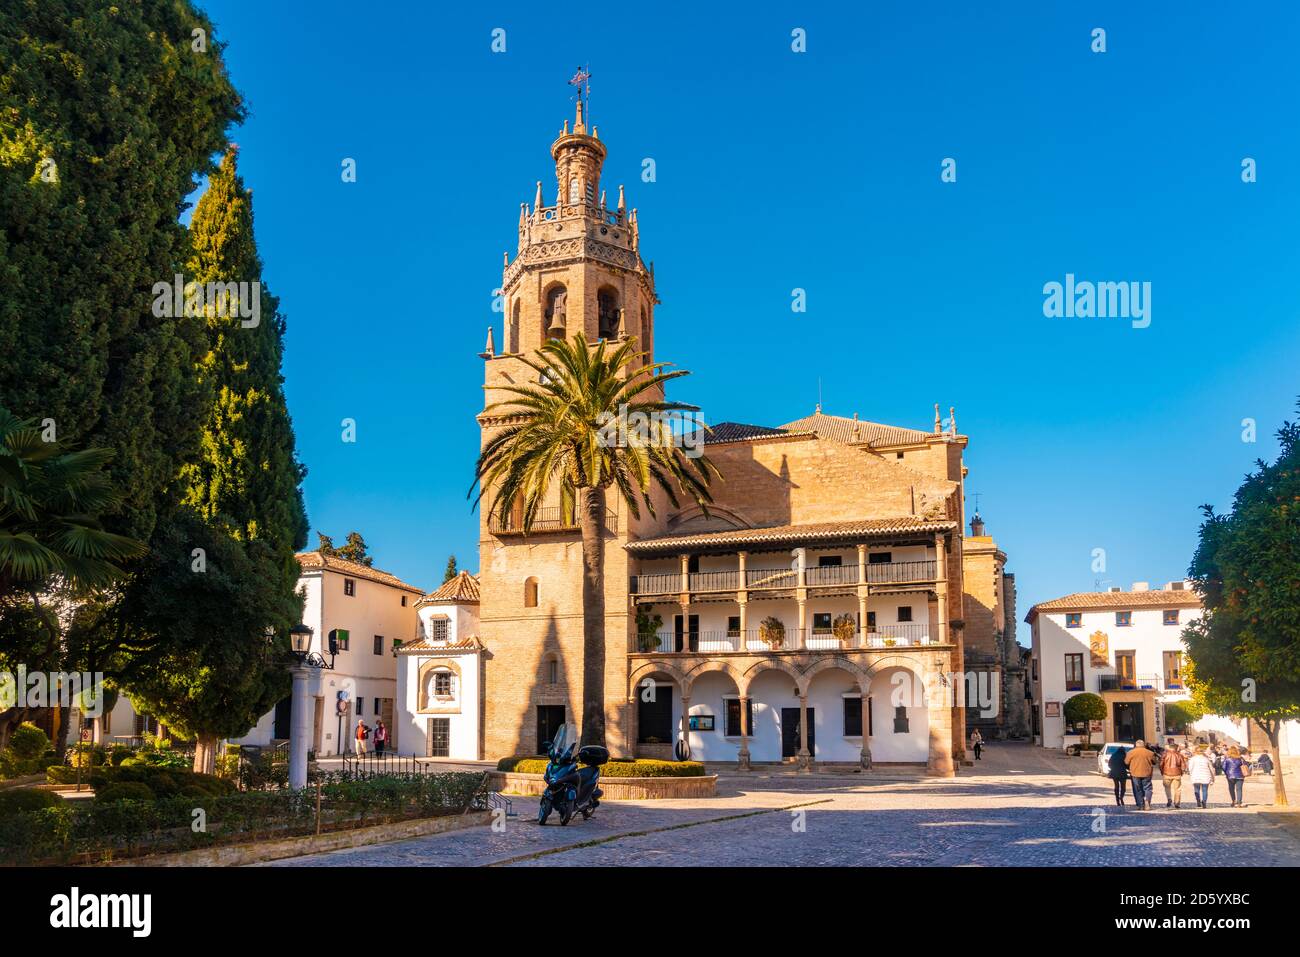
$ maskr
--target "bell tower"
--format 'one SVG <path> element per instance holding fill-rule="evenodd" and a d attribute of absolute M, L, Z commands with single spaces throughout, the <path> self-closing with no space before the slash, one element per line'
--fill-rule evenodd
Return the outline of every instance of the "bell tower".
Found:
<path fill-rule="evenodd" d="M 635 340 L 634 350 L 653 355 L 653 315 L 656 302 L 653 273 L 640 256 L 637 210 L 628 208 L 622 185 L 618 187 L 616 204 L 611 207 L 600 177 L 607 152 L 595 126 L 588 125 L 587 104 L 580 94 L 572 126 L 566 120 L 550 150 L 555 166 L 555 186 L 551 203 L 547 203 L 542 181 L 537 182 L 533 204 L 520 204 L 517 247 L 513 262 L 507 252 L 501 287 L 505 323 L 500 341 L 490 334 L 485 373 L 488 404 L 495 400 L 493 388 L 505 374 L 513 381 L 528 369 L 510 358 L 530 354 L 550 338 L 572 338 L 582 332 L 589 342 Z M 496 341 L 503 351 L 495 353 Z"/>

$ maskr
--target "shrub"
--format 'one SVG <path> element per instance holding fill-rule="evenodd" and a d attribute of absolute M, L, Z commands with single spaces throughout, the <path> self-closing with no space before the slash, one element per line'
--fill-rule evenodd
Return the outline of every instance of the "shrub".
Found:
<path fill-rule="evenodd" d="M 702 762 L 689 761 L 683 762 L 654 759 L 615 759 L 600 768 L 602 776 L 611 778 L 626 777 L 687 777 L 702 776 L 706 773 Z M 546 758 L 522 757 L 508 757 L 498 761 L 497 770 L 504 772 L 543 774 L 548 763 Z"/>
<path fill-rule="evenodd" d="M 1076 724 L 1083 723 L 1086 728 L 1090 726 L 1085 722 L 1096 720 L 1104 720 L 1108 714 L 1105 702 L 1099 695 L 1085 692 L 1074 695 L 1065 701 L 1064 708 L 1064 716 L 1067 721 Z M 1091 744 L 1091 732 L 1087 731 L 1085 735 L 1083 745 L 1087 746 Z"/>
<path fill-rule="evenodd" d="M 146 784 L 139 782 L 118 782 L 95 791 L 95 801 L 105 803 L 125 801 L 154 802 L 155 794 Z"/>
<path fill-rule="evenodd" d="M 29 722 L 24 722 L 12 733 L 8 747 L 18 759 L 31 760 L 41 757 L 50 746 L 50 739 L 41 729 Z"/>
<path fill-rule="evenodd" d="M 14 814 L 61 806 L 64 802 L 58 795 L 48 791 L 31 788 L 16 788 L 0 792 L 0 819 Z"/>

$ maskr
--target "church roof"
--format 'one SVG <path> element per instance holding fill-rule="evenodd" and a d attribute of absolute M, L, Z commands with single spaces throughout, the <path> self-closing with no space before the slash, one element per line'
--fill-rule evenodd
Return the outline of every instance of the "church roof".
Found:
<path fill-rule="evenodd" d="M 824 414 L 819 409 L 811 415 L 776 427 L 736 422 L 724 422 L 706 427 L 705 444 L 718 444 L 786 436 L 790 437 L 814 435 L 820 438 L 845 444 L 863 444 L 873 447 L 919 444 L 935 438 L 936 433 L 894 426 L 859 419 Z"/>
<path fill-rule="evenodd" d="M 436 590 L 426 595 L 418 602 L 416 607 L 428 604 L 457 603 L 480 603 L 480 591 L 478 578 L 462 570 L 452 579 L 446 582 Z"/>
<path fill-rule="evenodd" d="M 677 553 L 681 551 L 714 548 L 734 548 L 770 545 L 776 547 L 817 542 L 830 542 L 896 535 L 931 534 L 954 531 L 958 523 L 951 521 L 928 521 L 914 517 L 892 518 L 735 529 L 682 535 L 673 535 L 648 538 L 628 543 L 625 547 L 628 552 L 639 557 Z"/>
<path fill-rule="evenodd" d="M 864 443 L 873 446 L 884 446 L 921 443 L 934 438 L 934 433 L 894 426 L 853 418 L 824 414 L 819 409 L 811 415 L 786 424 L 780 429 L 790 432 L 812 432 L 823 438 L 847 444 Z"/>
<path fill-rule="evenodd" d="M 318 569 L 333 571 L 351 577 L 361 578 L 418 594 L 423 590 L 407 583 L 393 575 L 380 569 L 334 556 L 326 556 L 317 551 L 307 551 L 295 554 L 300 566 L 303 570 Z"/>
<path fill-rule="evenodd" d="M 426 637 L 402 644 L 396 650 L 397 656 L 423 652 L 448 652 L 481 651 L 484 647 L 477 635 L 470 635 L 453 642 L 436 642 Z"/>

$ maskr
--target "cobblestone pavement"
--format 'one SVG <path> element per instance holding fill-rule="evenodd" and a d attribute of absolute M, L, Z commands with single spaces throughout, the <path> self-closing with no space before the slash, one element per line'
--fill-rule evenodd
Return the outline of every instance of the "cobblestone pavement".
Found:
<path fill-rule="evenodd" d="M 648 866 L 989 865 L 1066 866 L 1091 865 L 1183 866 L 1300 865 L 1300 838 L 1264 805 L 1273 797 L 1268 778 L 1247 781 L 1245 810 L 1228 809 L 1226 784 L 1215 782 L 1209 810 L 1197 810 L 1186 786 L 1183 810 L 1165 810 L 1159 778 L 1155 780 L 1157 810 L 1144 813 L 1115 807 L 1109 780 L 1089 771 L 1093 764 L 1027 745 L 991 745 L 983 760 L 951 780 L 893 774 L 885 779 L 845 773 L 800 775 L 781 770 L 742 775 L 730 771 L 720 778 L 718 798 L 674 801 L 604 802 L 590 821 L 540 827 L 531 820 L 534 799 L 513 798 L 519 817 L 508 819 L 503 832 L 482 828 L 277 862 L 274 866 L 538 866 L 567 865 Z"/>

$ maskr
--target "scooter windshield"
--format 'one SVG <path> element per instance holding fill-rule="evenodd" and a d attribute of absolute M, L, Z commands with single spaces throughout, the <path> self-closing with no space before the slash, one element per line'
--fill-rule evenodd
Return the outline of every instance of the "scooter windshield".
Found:
<path fill-rule="evenodd" d="M 576 749 L 579 739 L 576 723 L 565 723 L 558 728 L 551 744 L 551 755 L 556 758 L 563 757 L 567 751 Z"/>

